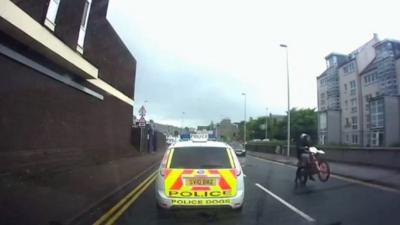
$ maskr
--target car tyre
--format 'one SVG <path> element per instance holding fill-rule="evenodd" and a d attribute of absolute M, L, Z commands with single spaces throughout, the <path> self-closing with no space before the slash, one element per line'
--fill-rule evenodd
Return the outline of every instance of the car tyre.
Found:
<path fill-rule="evenodd" d="M 157 214 L 158 218 L 166 218 L 168 217 L 168 213 L 169 213 L 168 209 L 163 208 L 157 203 L 156 202 Z"/>
<path fill-rule="evenodd" d="M 237 214 L 241 214 L 243 210 L 243 208 L 244 202 L 240 207 L 232 209 L 233 213 Z"/>

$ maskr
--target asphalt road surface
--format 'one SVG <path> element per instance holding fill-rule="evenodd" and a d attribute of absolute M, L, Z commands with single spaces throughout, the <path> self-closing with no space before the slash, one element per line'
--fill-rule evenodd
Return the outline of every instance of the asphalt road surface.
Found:
<path fill-rule="evenodd" d="M 318 181 L 307 183 L 307 187 L 296 187 L 294 181 L 295 168 L 250 156 L 240 159 L 243 165 L 246 185 L 245 202 L 244 208 L 240 213 L 229 210 L 218 210 L 214 209 L 200 210 L 176 210 L 166 214 L 158 214 L 154 192 L 154 183 L 151 184 L 117 221 L 117 224 L 148 225 L 183 225 L 212 224 L 227 225 L 244 224 L 248 225 L 259 224 L 281 225 L 312 224 L 330 225 L 349 224 L 359 225 L 400 224 L 400 192 L 392 191 L 366 184 L 361 184 L 356 181 L 342 179 L 332 176 L 328 182 L 322 183 Z"/>

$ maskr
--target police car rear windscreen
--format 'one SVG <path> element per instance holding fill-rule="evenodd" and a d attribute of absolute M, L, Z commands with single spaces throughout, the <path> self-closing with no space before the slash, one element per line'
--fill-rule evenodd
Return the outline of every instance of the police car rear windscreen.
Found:
<path fill-rule="evenodd" d="M 170 168 L 173 169 L 185 169 L 189 168 L 196 169 L 211 169 L 215 168 L 218 169 L 231 168 L 229 157 L 226 148 L 214 147 L 182 147 L 180 148 L 175 148 L 171 161 Z"/>

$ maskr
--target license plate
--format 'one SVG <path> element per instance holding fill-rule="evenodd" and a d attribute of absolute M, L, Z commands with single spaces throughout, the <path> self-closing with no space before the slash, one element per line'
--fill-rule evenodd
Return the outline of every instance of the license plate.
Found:
<path fill-rule="evenodd" d="M 215 186 L 216 184 L 216 179 L 212 178 L 188 178 L 190 179 L 186 179 L 186 185 L 189 186 Z"/>

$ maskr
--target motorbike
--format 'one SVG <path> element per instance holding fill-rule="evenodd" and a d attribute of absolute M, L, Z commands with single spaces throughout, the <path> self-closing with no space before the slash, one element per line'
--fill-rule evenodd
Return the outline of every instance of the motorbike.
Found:
<path fill-rule="evenodd" d="M 327 182 L 330 176 L 330 169 L 329 165 L 326 160 L 322 159 L 321 155 L 325 154 L 325 152 L 314 147 L 309 147 L 307 152 L 308 157 L 301 161 L 298 166 L 296 173 L 296 178 L 295 182 L 298 183 L 298 182 L 302 185 L 306 184 L 309 177 L 313 175 L 318 174 L 318 177 L 321 182 Z"/>

